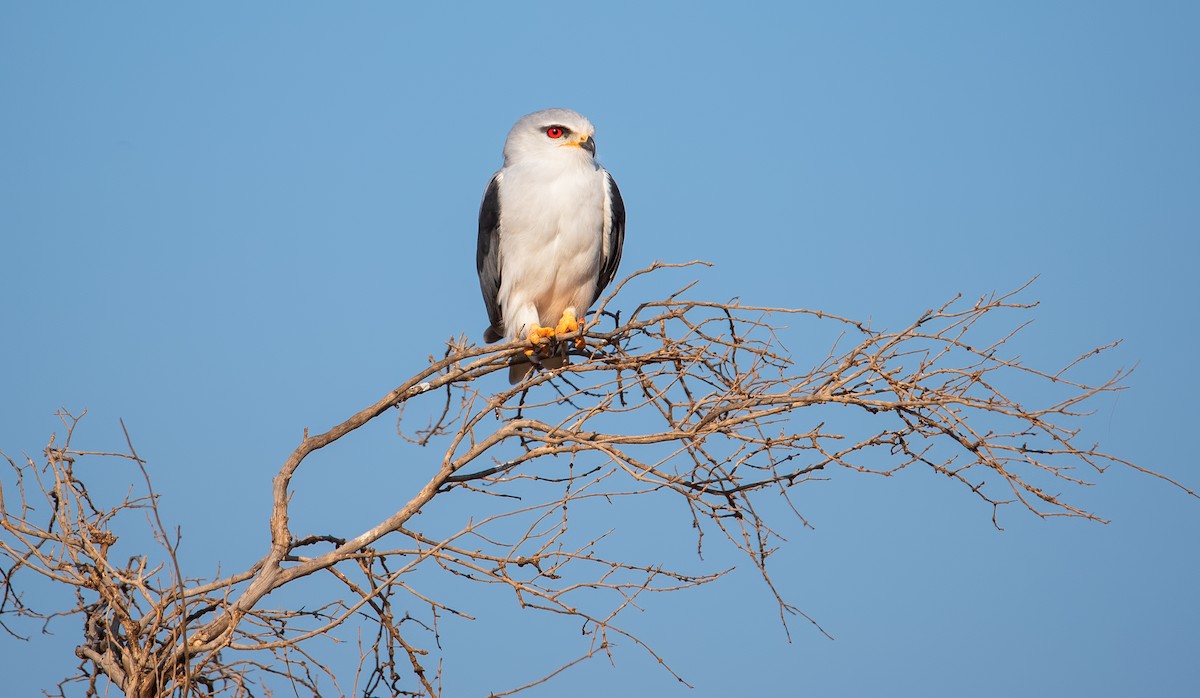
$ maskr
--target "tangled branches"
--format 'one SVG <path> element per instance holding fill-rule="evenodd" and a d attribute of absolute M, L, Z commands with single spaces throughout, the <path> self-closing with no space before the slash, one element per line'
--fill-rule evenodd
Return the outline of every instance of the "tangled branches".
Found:
<path fill-rule="evenodd" d="M 314 654 L 313 641 L 358 627 L 360 663 L 351 693 L 436 696 L 442 693 L 439 619 L 472 616 L 439 597 L 438 577 L 507 590 L 521 609 L 574 619 L 588 640 L 581 657 L 500 696 L 545 681 L 580 660 L 612 652 L 615 639 L 632 643 L 671 667 L 622 623 L 623 611 L 641 605 L 643 597 L 708 584 L 729 570 L 689 575 L 607 544 L 609 532 L 580 526 L 576 512 L 596 504 L 665 498 L 686 511 L 701 551 L 711 535 L 742 553 L 776 599 L 784 622 L 795 613 L 768 574 L 768 557 L 781 544 L 763 497 L 787 502 L 794 486 L 842 470 L 888 475 L 921 465 L 954 480 L 996 512 L 1011 503 L 1042 516 L 1097 518 L 1062 495 L 1112 464 L 1148 471 L 1076 440 L 1084 401 L 1121 388 L 1122 371 L 1098 384 L 1076 381 L 1068 372 L 1104 346 L 1051 373 L 1026 366 L 1008 348 L 1018 329 L 989 337 L 1003 313 L 1030 310 L 1014 293 L 947 303 L 898 330 L 877 330 L 861 322 L 820 312 L 686 300 L 687 288 L 590 328 L 572 366 L 533 374 L 524 384 L 494 392 L 520 343 L 480 348 L 460 341 L 381 399 L 326 432 L 305 436 L 273 478 L 269 549 L 257 563 L 235 574 L 205 581 L 184 575 L 177 540 L 159 519 L 159 501 L 131 442 L 125 453 L 91 453 L 71 445 L 77 417 L 63 412 L 68 437 L 46 446 L 43 464 L 13 461 L 0 498 L 5 558 L 0 624 L 14 635 L 16 620 L 76 615 L 83 619 L 79 674 L 67 680 L 85 682 L 89 696 L 103 692 L 102 681 L 130 696 L 252 694 L 275 675 L 306 695 L 345 693 L 336 671 Z M 402 436 L 425 448 L 427 480 L 403 505 L 369 528 L 347 535 L 296 530 L 291 518 L 292 481 L 308 456 L 398 407 L 402 412 Z M 137 466 L 140 488 L 117 502 L 94 502 L 76 461 L 118 457 Z M 127 519 L 147 513 L 160 548 L 118 563 L 109 553 Z M 266 596 L 313 574 L 327 578 L 340 590 L 296 607 L 271 607 Z M 446 529 L 413 517 L 453 491 L 473 498 L 474 517 Z M 72 590 L 74 602 L 52 612 L 26 606 L 19 582 L 28 576 Z M 789 354 L 779 339 L 784 318 L 805 323 L 805 337 L 828 335 L 828 350 L 804 361 Z M 1020 397 L 1032 385 L 1058 392 L 1052 404 L 1028 405 Z M 413 430 L 414 409 L 428 419 Z M 674 265 L 658 264 L 625 280 Z"/>

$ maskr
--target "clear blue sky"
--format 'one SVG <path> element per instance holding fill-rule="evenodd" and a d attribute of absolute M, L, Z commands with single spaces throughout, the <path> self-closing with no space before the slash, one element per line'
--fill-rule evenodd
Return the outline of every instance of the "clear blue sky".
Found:
<path fill-rule="evenodd" d="M 89 412 L 79 443 L 98 449 L 120 446 L 120 417 L 151 464 L 167 521 L 183 529 L 186 572 L 201 577 L 247 564 L 263 552 L 270 478 L 307 426 L 321 430 L 383 395 L 460 332 L 479 340 L 485 319 L 473 271 L 475 213 L 512 121 L 548 105 L 576 108 L 596 123 L 600 158 L 620 182 L 630 216 L 623 272 L 659 259 L 717 261 L 696 292 L 714 299 L 818 308 L 894 327 L 959 292 L 972 297 L 1040 278 L 1026 297 L 1042 303 L 1018 347 L 1029 361 L 1047 368 L 1115 338 L 1126 342 L 1099 362 L 1092 377 L 1137 364 L 1127 393 L 1097 401 L 1084 435 L 1125 458 L 1198 486 L 1194 426 L 1200 208 L 1200 5 L 1191 2 L 422 4 L 40 3 L 3 1 L 0 17 L 0 450 L 40 454 L 62 406 Z M 800 623 L 788 645 L 767 592 L 748 572 L 687 596 L 653 599 L 631 623 L 696 687 L 689 693 L 632 646 L 529 695 L 853 696 L 1178 695 L 1194 691 L 1200 617 L 1200 503 L 1155 480 L 1113 470 L 1076 499 L 1113 523 L 1039 519 L 1011 508 L 999 533 L 978 500 L 923 471 L 885 480 L 840 473 L 797 494 L 814 530 L 783 526 L 790 543 L 772 560 L 780 591 L 837 637 L 833 642 Z M 308 526 L 343 533 L 385 514 L 432 463 L 398 460 L 393 425 L 385 422 L 320 460 L 295 484 Z M 521 683 L 575 641 L 577 627 L 543 622 L 479 600 L 480 621 L 445 626 L 447 695 L 481 695 Z M 78 622 L 53 623 L 54 636 L 27 645 L 0 637 L 0 668 L 11 695 L 33 695 L 69 669 Z M 646 540 L 646 555 L 700 568 L 721 563 L 654 549 L 645 516 L 622 522 L 619 509 L 605 524 Z M 466 519 L 471 503 L 464 497 L 440 515 Z M 97 478 L 123 492 L 125 468 Z"/>

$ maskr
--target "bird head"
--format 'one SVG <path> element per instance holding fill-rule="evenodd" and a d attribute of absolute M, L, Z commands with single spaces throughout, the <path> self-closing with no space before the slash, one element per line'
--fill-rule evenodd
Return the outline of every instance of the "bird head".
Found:
<path fill-rule="evenodd" d="M 595 154 L 594 126 L 583 116 L 573 110 L 557 108 L 531 113 L 518 120 L 509 133 L 504 149 L 505 165 L 517 162 L 526 157 L 548 158 L 553 157 L 593 159 Z"/>

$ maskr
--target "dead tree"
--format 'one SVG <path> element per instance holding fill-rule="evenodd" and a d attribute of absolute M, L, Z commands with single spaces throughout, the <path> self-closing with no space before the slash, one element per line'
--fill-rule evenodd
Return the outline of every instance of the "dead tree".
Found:
<path fill-rule="evenodd" d="M 1010 346 L 1033 305 L 1017 300 L 1018 292 L 950 302 L 919 314 L 909 325 L 891 331 L 823 312 L 689 300 L 687 286 L 664 300 L 644 303 L 588 329 L 570 366 L 535 373 L 523 384 L 492 393 L 502 381 L 482 381 L 525 350 L 520 343 L 480 348 L 460 340 L 377 401 L 322 434 L 306 435 L 274 476 L 269 548 L 250 568 L 206 581 L 188 576 L 147 469 L 130 442 L 125 453 L 88 452 L 72 440 L 78 418 L 64 411 L 65 437 L 52 437 L 41 460 L 6 458 L 12 469 L 0 483 L 3 564 L 0 626 L 16 637 L 24 624 L 73 615 L 82 620 L 78 674 L 63 679 L 58 692 L 81 684 L 89 695 L 165 696 L 254 695 L 278 679 L 300 694 L 441 695 L 438 619 L 471 611 L 447 606 L 417 572 L 505 588 L 523 610 L 562 616 L 573 630 L 581 624 L 589 641 L 578 661 L 611 652 L 615 638 L 632 644 L 670 666 L 622 624 L 622 613 L 649 595 L 712 583 L 725 573 L 688 574 L 603 547 L 604 531 L 578 530 L 567 510 L 592 503 L 654 497 L 680 502 L 696 533 L 696 546 L 732 544 L 757 571 L 785 621 L 800 612 L 782 596 L 768 572 L 768 558 L 780 542 L 764 500 L 786 501 L 795 486 L 842 471 L 890 475 L 911 466 L 926 467 L 957 482 L 995 514 L 1011 503 L 1036 515 L 1098 518 L 1063 495 L 1113 464 L 1158 475 L 1076 439 L 1088 399 L 1122 389 L 1123 371 L 1097 383 L 1073 379 L 1081 363 L 1114 345 L 1093 349 L 1058 371 L 1024 366 Z M 289 515 L 293 479 L 309 455 L 396 409 L 427 416 L 402 435 L 425 448 L 427 481 L 391 514 L 368 529 L 343 535 L 296 530 Z M 136 487 L 120 501 L 95 501 L 86 484 L 87 465 L 104 458 L 130 462 Z M 340 678 L 312 649 L 314 640 L 336 635 L 353 625 L 363 637 L 358 675 Z M 413 516 L 450 491 L 479 499 L 479 513 L 450 533 L 432 530 Z M 294 608 L 272 606 L 266 595 L 313 574 L 335 580 L 341 591 Z M 828 348 L 813 360 L 793 358 L 779 341 L 783 322 L 799 324 L 807 337 L 829 336 Z M 109 551 L 124 529 L 150 522 L 159 547 L 120 562 Z M 21 592 L 26 584 L 56 585 L 72 591 L 74 601 L 61 608 L 31 608 Z M 1049 404 L 1030 404 L 1022 396 L 1031 392 L 1057 395 Z M 515 692 L 558 675 L 565 666 L 497 695 Z M 638 275 L 684 265 L 657 264 Z"/>

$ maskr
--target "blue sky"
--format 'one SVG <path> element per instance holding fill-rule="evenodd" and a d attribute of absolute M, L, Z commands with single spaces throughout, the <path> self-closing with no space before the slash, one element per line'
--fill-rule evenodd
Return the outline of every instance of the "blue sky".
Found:
<path fill-rule="evenodd" d="M 817 308 L 894 328 L 960 292 L 971 298 L 1039 278 L 1025 297 L 1042 302 L 1018 346 L 1028 362 L 1048 369 L 1117 338 L 1125 342 L 1090 369 L 1092 378 L 1137 365 L 1126 392 L 1096 401 L 1083 433 L 1112 453 L 1198 486 L 1191 401 L 1200 384 L 1192 368 L 1200 213 L 1200 9 L 1188 2 L 846 3 L 407 4 L 57 4 L 0 3 L 0 450 L 40 454 L 61 406 L 90 412 L 77 439 L 98 451 L 121 446 L 120 418 L 151 465 L 167 522 L 181 527 L 190 575 L 243 566 L 262 554 L 270 479 L 305 427 L 325 428 L 386 393 L 461 332 L 478 341 L 486 320 L 473 271 L 475 214 L 509 127 L 522 114 L 552 105 L 576 108 L 597 124 L 598 155 L 620 183 L 630 217 L 622 272 L 659 260 L 712 260 L 695 293 L 719 300 Z M 1194 688 L 1200 614 L 1200 503 L 1159 481 L 1114 469 L 1075 499 L 1113 523 L 1039 519 L 1011 508 L 999 533 L 977 500 L 922 471 L 884 480 L 842 473 L 796 493 L 813 531 L 791 523 L 772 576 L 783 593 L 837 639 L 796 623 L 788 644 L 767 591 L 747 571 L 699 592 L 653 599 L 633 623 L 696 689 L 689 692 L 634 647 L 619 647 L 615 667 L 596 661 L 529 695 L 1179 695 Z M 324 455 L 296 482 L 299 505 L 313 526 L 349 531 L 401 499 L 429 463 L 401 461 L 393 424 L 383 423 Z M 507 600 L 478 599 L 479 622 L 447 626 L 447 695 L 483 695 L 522 683 L 574 640 L 576 629 L 515 613 Z M 0 666 L 15 695 L 51 687 L 70 666 L 76 623 L 69 619 L 29 645 L 0 638 Z M 651 557 L 718 566 L 654 547 L 645 513 L 627 516 L 624 533 Z M 97 486 L 123 491 L 130 473 L 114 465 Z M 678 276 L 647 285 L 647 295 L 682 285 Z M 465 498 L 439 515 L 469 517 Z"/>

